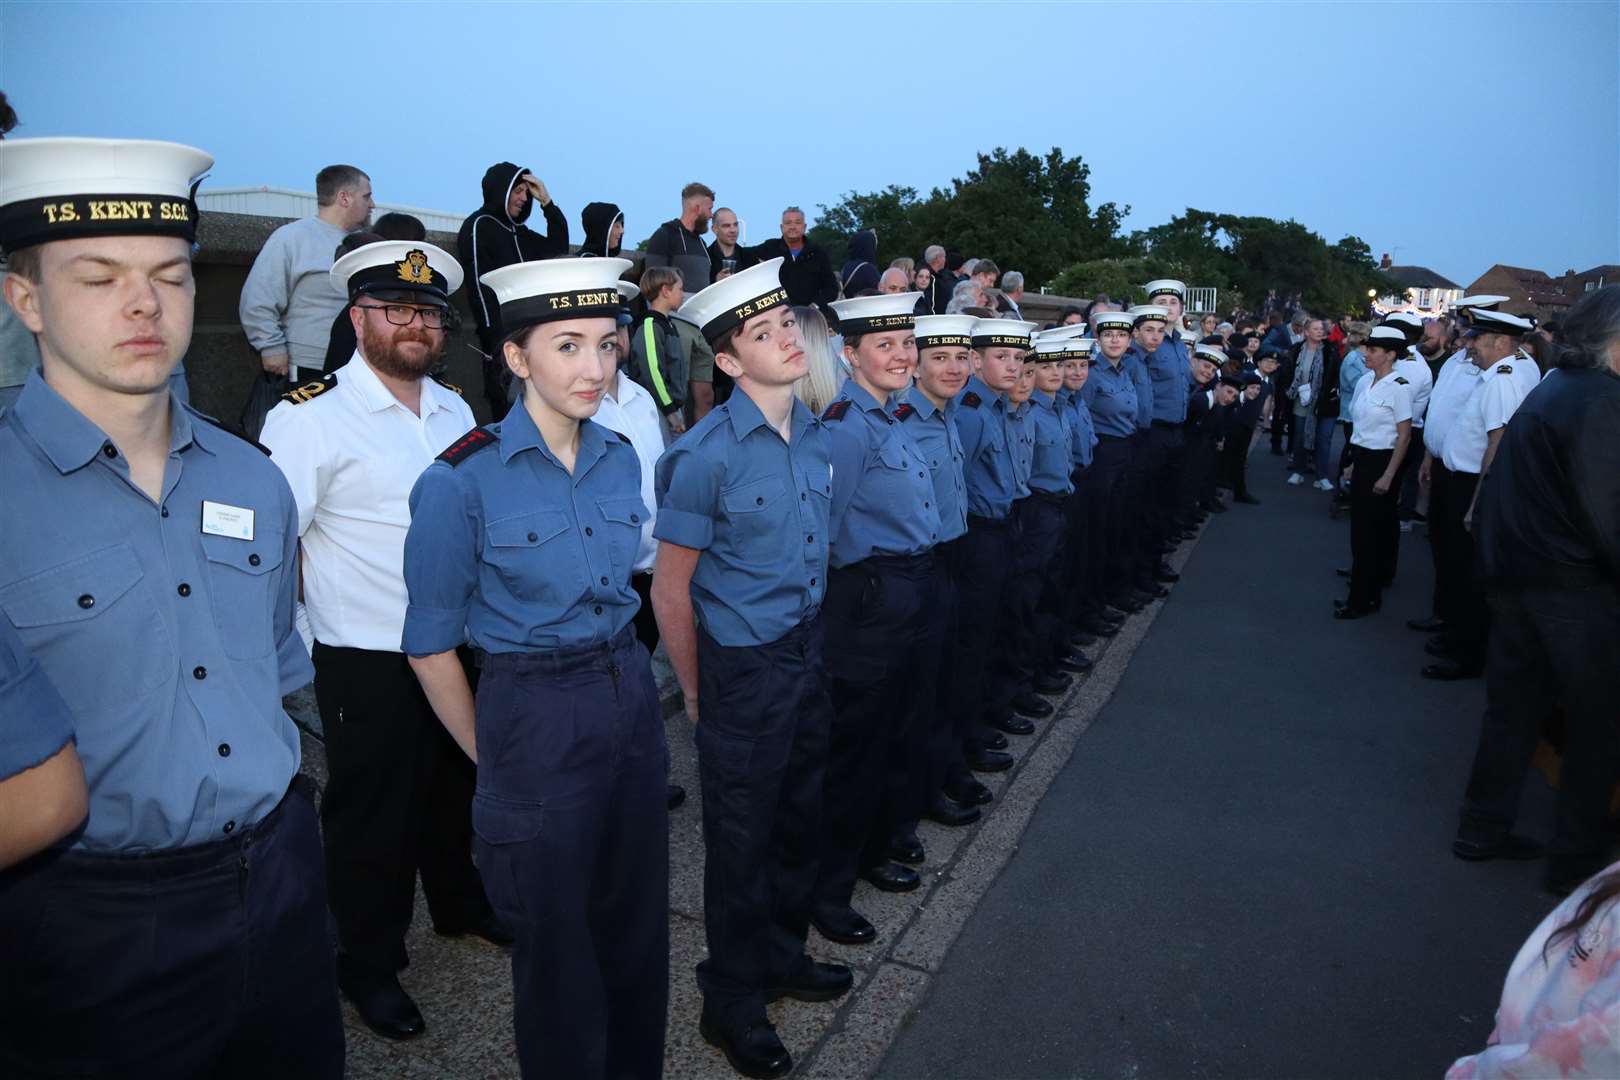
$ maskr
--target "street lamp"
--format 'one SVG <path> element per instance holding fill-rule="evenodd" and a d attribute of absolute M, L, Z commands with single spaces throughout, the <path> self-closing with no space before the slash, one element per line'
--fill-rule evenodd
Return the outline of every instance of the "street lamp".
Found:
<path fill-rule="evenodd" d="M 1377 293 L 1376 289 L 1372 288 L 1368 288 L 1367 295 L 1370 300 L 1376 299 Z"/>

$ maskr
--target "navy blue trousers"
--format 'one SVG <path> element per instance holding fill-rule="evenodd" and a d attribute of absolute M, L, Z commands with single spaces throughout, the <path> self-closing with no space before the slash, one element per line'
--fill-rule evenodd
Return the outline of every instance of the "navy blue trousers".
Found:
<path fill-rule="evenodd" d="M 1010 708 L 1012 698 L 1027 688 L 1034 674 L 1052 658 L 1053 620 L 1041 611 L 1042 595 L 1051 580 L 1051 571 L 1061 543 L 1064 525 L 1064 497 L 1035 492 L 1017 505 L 1019 541 L 1011 555 L 1013 561 L 1003 607 L 1000 661 L 1006 707 Z M 1001 705 L 1002 694 L 997 696 L 997 705 Z"/>
<path fill-rule="evenodd" d="M 817 873 L 830 715 L 822 658 L 820 618 L 806 620 L 783 637 L 766 645 L 727 647 L 698 628 L 700 720 L 697 729 L 705 849 L 704 914 L 709 956 L 696 966 L 706 1014 L 723 1023 L 747 1023 L 765 1018 L 763 989 L 802 966 Z"/>
<path fill-rule="evenodd" d="M 1062 594 L 1065 598 L 1063 609 L 1065 629 L 1080 624 L 1094 609 L 1097 602 L 1093 577 L 1094 547 L 1099 543 L 1097 526 L 1102 513 L 1098 486 L 1092 467 L 1079 467 L 1072 475 L 1075 491 L 1066 504 L 1065 536 L 1061 563 L 1063 570 Z"/>
<path fill-rule="evenodd" d="M 570 649 L 482 655 L 477 704 L 478 779 L 471 812 L 480 874 L 492 905 L 516 939 L 512 959 L 515 1032 L 522 1075 L 594 1078 L 657 1076 L 662 1068 L 668 988 L 668 858 L 666 792 L 667 751 L 662 717 L 647 653 L 628 626 L 609 643 Z"/>
<path fill-rule="evenodd" d="M 925 744 L 925 760 L 921 784 L 921 801 L 914 815 L 919 819 L 934 795 L 942 790 L 948 779 L 967 777 L 962 740 L 956 729 L 950 696 L 956 645 L 960 634 L 958 584 L 962 558 L 960 553 L 966 542 L 966 534 L 936 548 L 933 604 L 920 655 L 917 681 L 914 692 Z"/>
<path fill-rule="evenodd" d="M 181 849 L 125 856 L 52 851 L 0 874 L 0 1077 L 31 1077 L 338 1078 L 343 1074 L 344 1039 L 326 920 L 326 891 L 316 813 L 301 781 L 297 781 L 271 815 L 223 840 Z"/>
<path fill-rule="evenodd" d="M 1012 564 L 1012 547 L 1016 542 L 1017 531 L 1011 517 L 998 520 L 969 516 L 967 532 L 953 553 L 958 601 L 958 631 L 947 674 L 953 725 L 965 750 L 982 740 L 984 704 L 994 691 L 994 659 L 1004 597 L 1003 592 Z"/>
<path fill-rule="evenodd" d="M 1094 455 L 1093 468 L 1102 510 L 1100 531 L 1101 549 L 1095 552 L 1093 583 L 1095 594 L 1105 602 L 1123 595 L 1132 586 L 1134 567 L 1127 547 L 1128 527 L 1127 515 L 1130 503 L 1129 472 L 1133 455 L 1132 441 L 1127 437 L 1100 436 Z"/>

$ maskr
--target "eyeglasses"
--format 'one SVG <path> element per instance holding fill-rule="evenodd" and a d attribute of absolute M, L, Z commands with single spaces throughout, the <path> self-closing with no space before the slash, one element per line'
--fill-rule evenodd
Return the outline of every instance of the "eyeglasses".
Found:
<path fill-rule="evenodd" d="M 425 328 L 430 329 L 444 329 L 450 317 L 448 309 L 436 306 L 422 307 L 406 304 L 366 305 L 356 303 L 354 306 L 363 310 L 382 310 L 388 323 L 397 326 L 409 326 L 419 315 Z"/>

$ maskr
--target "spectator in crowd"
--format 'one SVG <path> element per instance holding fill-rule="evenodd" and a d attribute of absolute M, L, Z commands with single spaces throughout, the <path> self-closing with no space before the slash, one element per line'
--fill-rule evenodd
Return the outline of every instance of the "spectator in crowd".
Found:
<path fill-rule="evenodd" d="M 916 268 L 915 262 L 911 257 L 903 256 L 891 261 L 889 268 L 901 270 L 905 274 L 907 290 L 911 289 L 915 280 Z"/>
<path fill-rule="evenodd" d="M 876 262 L 877 233 L 872 228 L 858 231 L 850 240 L 849 255 L 840 272 L 840 296 L 848 298 L 878 289 L 880 277 Z"/>
<path fill-rule="evenodd" d="M 927 313 L 931 313 L 931 295 L 934 279 L 933 273 L 926 265 L 916 268 L 912 286 L 917 291 L 921 292 L 923 297 L 919 304 L 920 313 L 925 307 L 930 309 Z"/>
<path fill-rule="evenodd" d="M 957 282 L 946 308 L 945 314 L 957 314 L 966 312 L 970 308 L 989 308 L 980 283 L 970 277 Z"/>
<path fill-rule="evenodd" d="M 1487 706 L 1453 851 L 1464 859 L 1535 857 L 1542 845 L 1512 833 L 1521 790 L 1550 700 L 1562 703 L 1565 742 L 1551 852 L 1543 883 L 1555 893 L 1567 892 L 1607 862 L 1609 801 L 1620 761 L 1614 717 L 1620 694 L 1620 285 L 1588 293 L 1564 315 L 1555 371 L 1528 395 L 1507 427 L 1488 472 L 1482 477 L 1473 524 L 1479 567 L 1488 591 L 1491 623 L 1486 670 Z"/>
<path fill-rule="evenodd" d="M 663 223 L 646 243 L 645 267 L 673 267 L 680 271 L 682 283 L 687 292 L 696 293 L 710 284 L 712 268 L 710 253 L 702 238 L 709 226 L 714 197 L 714 191 L 703 183 L 694 181 L 684 186 L 681 191 L 681 212 L 679 217 Z"/>
<path fill-rule="evenodd" d="M 334 260 L 365 245 L 385 240 L 425 241 L 426 231 L 424 223 L 413 215 L 391 212 L 380 216 L 369 230 L 349 234 L 340 243 L 334 255 Z M 323 376 L 347 364 L 356 351 L 357 339 L 354 324 L 349 315 L 350 307 L 346 304 L 335 317 L 331 328 L 328 347 L 322 369 Z M 453 330 L 456 324 L 453 311 L 445 328 Z"/>
<path fill-rule="evenodd" d="M 457 251 L 460 262 L 471 281 L 469 295 L 482 355 L 483 395 L 493 421 L 504 416 L 509 406 L 509 371 L 499 354 L 503 333 L 498 318 L 498 307 L 493 291 L 480 281 L 483 274 L 514 263 L 566 256 L 569 246 L 569 229 L 564 213 L 553 203 L 546 185 L 525 168 L 504 160 L 488 167 L 481 182 L 482 202 L 479 209 L 465 219 L 457 235 Z M 536 202 L 540 205 L 547 233 L 537 233 L 526 225 Z"/>
<path fill-rule="evenodd" d="M 317 215 L 289 223 L 272 232 L 251 267 L 240 296 L 239 317 L 249 341 L 258 353 L 264 371 L 298 381 L 303 373 L 317 372 L 323 367 L 333 319 L 346 306 L 346 299 L 329 280 L 336 248 L 345 235 L 367 225 L 374 207 L 370 177 L 352 165 L 333 165 L 322 169 L 316 176 Z"/>
<path fill-rule="evenodd" d="M 722 207 L 713 211 L 712 228 L 715 239 L 709 246 L 711 270 L 711 280 L 718 281 L 728 275 L 756 264 L 758 259 L 754 251 L 739 244 L 740 222 L 735 212 L 731 208 Z"/>
<path fill-rule="evenodd" d="M 1221 348 L 1225 348 L 1235 330 L 1234 324 L 1229 321 L 1222 321 L 1217 324 L 1215 332 L 1220 339 Z"/>
<path fill-rule="evenodd" d="M 1304 338 L 1304 328 L 1308 318 L 1304 312 L 1298 312 L 1285 324 L 1281 315 L 1274 313 L 1275 322 L 1262 339 L 1259 355 L 1276 355 L 1279 367 L 1273 378 L 1273 391 L 1270 439 L 1272 455 L 1281 456 L 1286 449 L 1292 453 L 1298 436 L 1293 421 L 1292 398 L 1288 395 L 1295 376 L 1294 368 L 1296 348 Z"/>
<path fill-rule="evenodd" d="M 618 205 L 608 202 L 590 202 L 580 212 L 583 235 L 579 256 L 619 257 L 625 226 L 624 216 Z"/>
<path fill-rule="evenodd" d="M 1001 277 L 1000 295 L 997 299 L 997 309 L 1002 312 L 1011 314 L 1013 318 L 1023 320 L 1023 316 L 1020 305 L 1024 294 L 1024 276 L 1021 272 L 1009 270 Z"/>
<path fill-rule="evenodd" d="M 1214 313 L 1205 313 L 1199 318 L 1200 338 L 1207 338 L 1217 334 L 1219 321 Z"/>
<path fill-rule="evenodd" d="M 804 343 L 806 374 L 794 386 L 795 394 L 813 414 L 820 416 L 838 395 L 848 374 L 847 368 L 834 351 L 827 321 L 816 307 L 795 308 L 795 313 Z"/>
<path fill-rule="evenodd" d="M 647 314 L 632 328 L 627 369 L 630 378 L 649 392 L 658 410 L 669 425 L 672 433 L 678 435 L 686 430 L 684 411 L 688 381 L 688 355 L 671 315 L 685 300 L 680 272 L 673 267 L 656 266 L 645 268 L 640 281 L 640 292 Z"/>
<path fill-rule="evenodd" d="M 909 291 L 906 273 L 902 268 L 890 267 L 879 277 L 876 288 L 879 293 L 890 294 L 903 293 Z"/>
<path fill-rule="evenodd" d="M 1334 478 L 1341 476 L 1350 459 L 1350 441 L 1352 433 L 1352 406 L 1355 389 L 1367 369 L 1362 349 L 1368 337 L 1370 326 L 1365 321 L 1353 320 L 1346 324 L 1345 346 L 1347 351 L 1340 363 L 1339 380 L 1339 423 L 1343 427 L 1344 443 Z"/>
<path fill-rule="evenodd" d="M 373 222 L 369 231 L 387 240 L 425 241 L 427 233 L 426 226 L 421 220 L 413 215 L 391 211 L 381 215 Z"/>
<path fill-rule="evenodd" d="M 1085 323 L 1085 313 L 1082 308 L 1071 305 L 1063 307 L 1057 323 L 1061 326 L 1077 325 Z"/>
<path fill-rule="evenodd" d="M 967 275 L 977 282 L 986 297 L 992 294 L 1000 274 L 999 267 L 991 260 L 987 258 L 980 258 L 972 261 L 972 267 Z"/>
<path fill-rule="evenodd" d="M 839 279 L 833 270 L 825 252 L 807 239 L 805 214 L 798 206 L 790 206 L 783 211 L 780 225 L 781 237 L 761 244 L 756 252 L 761 260 L 780 257 L 784 259 L 780 278 L 793 305 L 825 307 L 839 296 Z"/>
<path fill-rule="evenodd" d="M 1287 480 L 1290 486 L 1301 486 L 1306 472 L 1318 474 L 1312 486 L 1319 490 L 1331 490 L 1334 485 L 1318 462 L 1325 460 L 1326 450 L 1314 454 L 1317 436 L 1325 426 L 1327 434 L 1326 443 L 1331 447 L 1332 424 L 1336 421 L 1338 395 L 1337 378 L 1338 360 L 1337 347 L 1326 339 L 1326 320 L 1311 318 L 1305 323 L 1305 339 L 1291 351 L 1295 375 L 1288 392 L 1295 431 L 1292 471 Z"/>
<path fill-rule="evenodd" d="M 685 411 L 686 427 L 690 426 L 705 415 L 716 405 L 722 403 L 729 397 L 733 384 L 731 377 L 716 366 L 713 350 L 698 329 L 692 323 L 672 313 L 671 321 L 684 349 L 687 360 L 687 406 Z"/>
<path fill-rule="evenodd" d="M 929 279 L 926 283 L 920 280 L 915 283 L 916 288 L 924 292 L 929 314 L 944 314 L 957 280 L 947 267 L 947 253 L 944 247 L 936 244 L 928 246 L 924 251 L 922 265 L 919 269 L 919 275 L 926 269 Z"/>

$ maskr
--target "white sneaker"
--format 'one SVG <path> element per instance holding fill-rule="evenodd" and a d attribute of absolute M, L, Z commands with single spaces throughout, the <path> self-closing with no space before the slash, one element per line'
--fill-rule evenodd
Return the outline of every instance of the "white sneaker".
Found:
<path fill-rule="evenodd" d="M 1303 478 L 1302 474 L 1295 472 L 1288 477 L 1286 483 L 1291 486 L 1300 486 L 1303 482 Z"/>
<path fill-rule="evenodd" d="M 1321 491 L 1328 492 L 1334 490 L 1334 485 L 1331 480 L 1321 479 L 1314 483 L 1314 487 Z"/>

